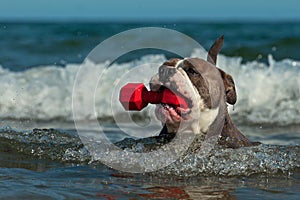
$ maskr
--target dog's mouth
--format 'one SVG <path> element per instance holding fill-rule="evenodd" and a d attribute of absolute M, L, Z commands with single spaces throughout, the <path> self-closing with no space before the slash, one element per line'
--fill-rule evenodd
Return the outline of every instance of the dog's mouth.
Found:
<path fill-rule="evenodd" d="M 196 121 L 199 115 L 199 106 L 200 98 L 193 84 L 190 80 L 185 71 L 183 70 L 170 67 L 167 66 L 166 68 L 161 67 L 158 74 L 153 76 L 150 81 L 150 89 L 153 91 L 159 91 L 163 90 L 167 88 L 173 92 L 176 96 L 181 98 L 185 103 L 185 107 L 181 104 L 173 105 L 168 103 L 158 104 L 156 107 L 155 113 L 158 120 L 162 122 L 162 124 L 167 126 L 168 132 L 172 132 L 175 133 L 183 128 L 185 129 Z"/>
<path fill-rule="evenodd" d="M 173 115 L 173 116 L 178 118 L 182 118 L 186 120 L 188 119 L 188 115 L 191 111 L 191 109 L 189 108 L 184 108 L 177 106 L 166 104 L 161 104 L 161 105 L 165 110 L 169 112 L 169 114 Z"/>
<path fill-rule="evenodd" d="M 181 98 L 181 101 L 182 103 L 178 105 L 163 103 L 157 105 L 156 108 L 156 115 L 159 120 L 164 123 L 177 123 L 182 121 L 183 120 L 187 120 L 189 119 L 189 115 L 191 112 L 191 100 L 185 97 L 177 92 L 176 93 L 174 92 L 176 95 L 177 96 Z M 162 91 L 164 87 L 165 86 L 162 86 L 162 89 L 160 88 Z"/>

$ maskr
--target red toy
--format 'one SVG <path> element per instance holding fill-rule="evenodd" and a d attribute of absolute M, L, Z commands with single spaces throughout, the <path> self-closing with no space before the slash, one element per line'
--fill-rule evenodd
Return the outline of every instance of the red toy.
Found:
<path fill-rule="evenodd" d="M 129 83 L 127 84 L 121 88 L 119 99 L 125 110 L 136 110 L 140 111 L 141 110 L 149 104 L 147 103 L 156 104 L 161 104 L 159 103 L 165 104 L 172 105 L 176 107 L 188 108 L 188 106 L 186 102 L 182 97 L 175 95 L 172 91 L 167 88 L 165 88 L 161 91 L 153 92 L 155 91 L 147 91 L 147 88 L 141 83 Z"/>

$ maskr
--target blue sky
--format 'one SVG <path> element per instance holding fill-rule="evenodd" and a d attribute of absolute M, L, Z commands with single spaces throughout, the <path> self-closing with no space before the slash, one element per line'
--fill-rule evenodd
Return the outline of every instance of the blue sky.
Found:
<path fill-rule="evenodd" d="M 246 1 L 240 0 L 209 0 L 205 1 L 199 0 L 0 0 L 0 20 L 24 20 L 28 19 L 33 20 L 188 20 L 192 19 L 197 20 L 262 20 L 300 20 L 300 0 L 250 0 Z"/>

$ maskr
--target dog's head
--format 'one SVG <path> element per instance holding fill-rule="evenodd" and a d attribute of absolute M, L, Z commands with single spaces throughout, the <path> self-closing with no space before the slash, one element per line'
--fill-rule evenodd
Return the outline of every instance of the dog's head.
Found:
<path fill-rule="evenodd" d="M 197 134 L 206 133 L 211 125 L 218 116 L 220 116 L 226 107 L 226 102 L 230 104 L 235 104 L 236 100 L 236 95 L 234 82 L 231 76 L 215 66 L 217 55 L 223 44 L 223 36 L 216 40 L 210 49 L 208 55 L 207 60 L 197 58 L 175 59 L 171 59 L 160 65 L 158 74 L 157 74 L 151 78 L 150 85 L 151 90 L 155 91 L 162 90 L 165 86 L 178 95 L 184 97 L 190 108 L 180 108 L 169 105 L 157 105 L 156 110 L 156 116 L 167 128 L 169 133 L 177 133 L 183 123 L 184 130 L 189 130 Z"/>

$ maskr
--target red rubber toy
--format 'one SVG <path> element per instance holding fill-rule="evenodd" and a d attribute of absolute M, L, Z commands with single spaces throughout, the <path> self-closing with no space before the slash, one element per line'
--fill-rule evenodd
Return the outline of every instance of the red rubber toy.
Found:
<path fill-rule="evenodd" d="M 129 83 L 127 84 L 121 88 L 120 93 L 119 99 L 125 110 L 135 110 L 139 111 L 141 110 L 149 104 L 147 103 L 156 104 L 161 104 L 159 103 L 172 105 L 176 107 L 188 108 L 188 106 L 186 102 L 182 97 L 175 95 L 172 91 L 167 88 L 165 88 L 161 91 L 156 92 L 152 91 L 147 91 L 147 88 L 141 83 Z"/>

